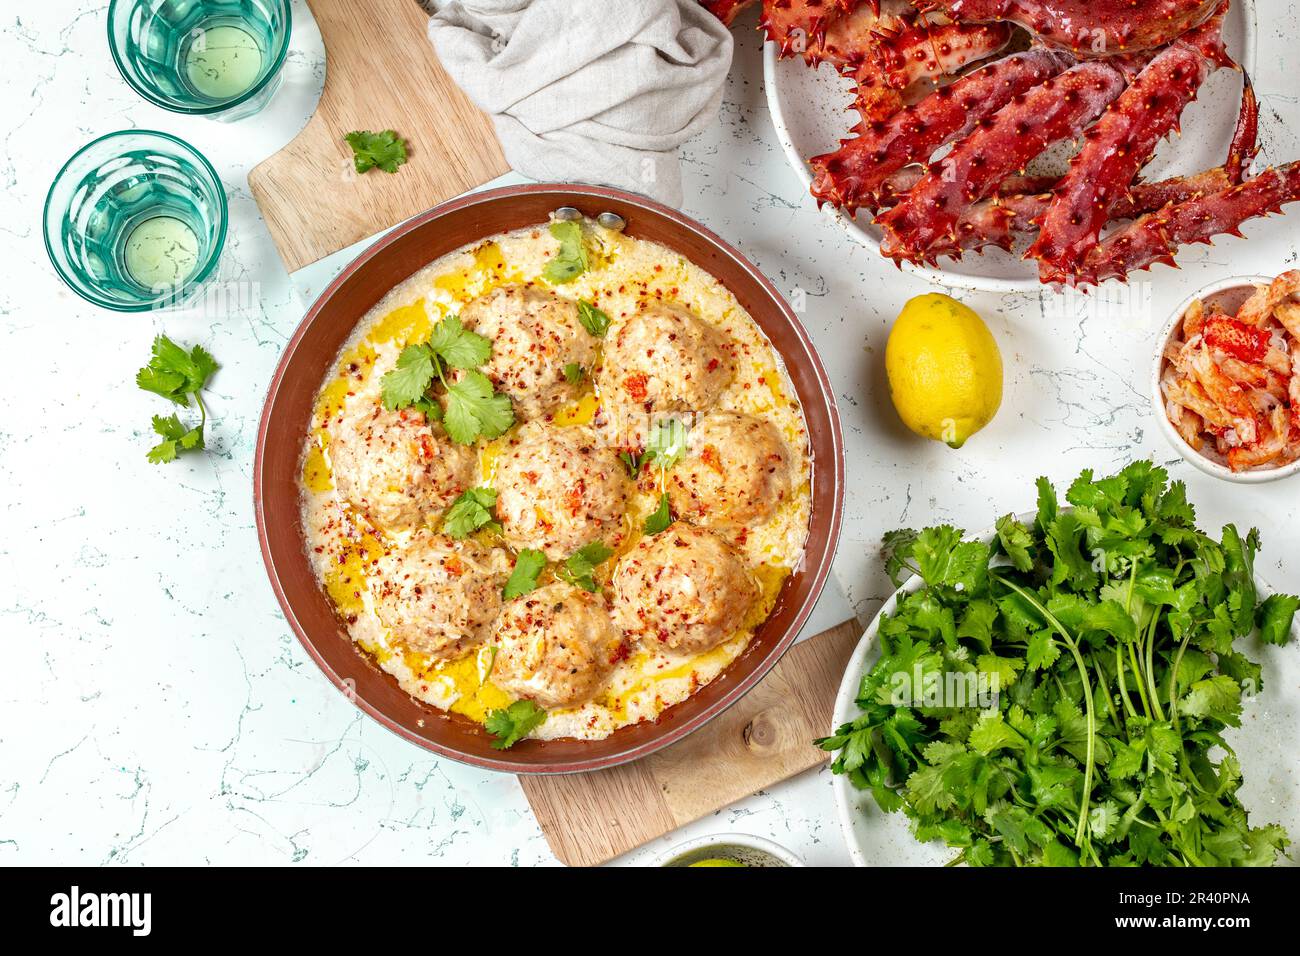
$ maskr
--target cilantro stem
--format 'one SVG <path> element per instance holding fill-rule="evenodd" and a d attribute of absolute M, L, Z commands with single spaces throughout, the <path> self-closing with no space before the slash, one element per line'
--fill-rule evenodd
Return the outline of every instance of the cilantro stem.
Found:
<path fill-rule="evenodd" d="M 1092 791 L 1095 757 L 1096 722 L 1092 689 L 1086 664 L 1075 640 L 1057 618 L 1031 593 L 1000 574 L 993 574 L 994 578 L 1012 590 L 1038 610 L 1049 624 L 1058 631 L 1074 659 L 1082 682 L 1088 732 L 1083 787 L 1080 802 L 1079 816 L 1074 838 L 1076 846 L 1083 848 L 1085 832 L 1088 822 L 1088 807 Z"/>
<path fill-rule="evenodd" d="M 1105 709 L 1110 719 L 1119 724 L 1118 716 L 1114 712 L 1109 692 L 1109 686 L 1102 668 L 1094 652 L 1090 651 L 1089 658 L 1097 674 L 1098 686 Z"/>
<path fill-rule="evenodd" d="M 1160 704 L 1154 668 L 1153 656 L 1156 632 L 1158 625 L 1160 614 L 1158 610 L 1153 613 L 1146 637 L 1145 647 L 1146 655 L 1146 678 L 1148 683 L 1152 704 L 1157 720 L 1161 721 L 1165 720 L 1163 709 Z"/>
<path fill-rule="evenodd" d="M 1124 706 L 1130 717 L 1138 717 L 1137 713 L 1132 704 L 1126 684 L 1122 645 L 1116 642 L 1115 649 L 1117 677 L 1122 699 Z"/>
<path fill-rule="evenodd" d="M 1169 680 L 1169 703 L 1170 719 L 1175 730 L 1179 729 L 1179 720 L 1176 703 L 1177 699 L 1177 674 L 1191 635 L 1190 629 L 1181 642 L 1170 669 Z"/>
<path fill-rule="evenodd" d="M 1129 661 L 1134 675 L 1136 687 L 1142 704 L 1144 716 L 1152 717 L 1152 710 L 1148 701 L 1145 686 L 1145 678 L 1141 669 L 1136 651 L 1133 642 L 1127 645 Z"/>

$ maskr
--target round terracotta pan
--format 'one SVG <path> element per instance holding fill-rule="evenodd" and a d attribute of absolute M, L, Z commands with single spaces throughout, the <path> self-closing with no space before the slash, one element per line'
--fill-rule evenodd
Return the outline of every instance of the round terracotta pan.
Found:
<path fill-rule="evenodd" d="M 364 711 L 392 731 L 436 753 L 488 769 L 525 773 L 562 773 L 598 769 L 639 758 L 679 740 L 725 710 L 759 682 L 790 645 L 807 618 L 826 580 L 840 530 L 844 483 L 843 438 L 830 384 L 805 330 L 775 288 L 742 255 L 706 229 L 669 208 L 615 189 L 568 185 L 533 185 L 492 190 L 456 199 L 419 216 L 386 235 L 343 271 L 312 306 L 286 349 L 269 387 L 255 454 L 254 501 L 261 548 L 272 585 L 291 627 L 328 678 Z M 628 235 L 661 243 L 709 271 L 734 293 L 783 356 L 807 419 L 813 454 L 811 534 L 802 566 L 787 580 L 774 611 L 745 651 L 721 676 L 654 722 L 626 727 L 599 741 L 525 741 L 504 752 L 491 749 L 491 739 L 480 726 L 412 699 L 392 678 L 354 648 L 313 575 L 306 556 L 299 506 L 300 454 L 318 388 L 356 323 L 393 287 L 444 254 L 492 235 L 544 222 L 560 206 L 573 206 L 592 217 L 609 210 L 625 218 Z"/>

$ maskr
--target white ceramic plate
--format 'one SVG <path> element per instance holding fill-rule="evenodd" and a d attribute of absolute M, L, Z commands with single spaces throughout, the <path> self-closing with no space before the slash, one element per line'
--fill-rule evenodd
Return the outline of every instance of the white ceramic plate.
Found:
<path fill-rule="evenodd" d="M 813 177 L 808 158 L 833 151 L 857 121 L 857 113 L 849 110 L 852 99 L 852 83 L 827 63 L 811 69 L 800 58 L 777 60 L 776 45 L 767 41 L 764 52 L 765 89 L 776 132 L 788 161 L 807 188 Z M 1182 127 L 1187 135 L 1163 142 L 1142 175 L 1150 181 L 1212 168 L 1224 162 L 1235 125 L 1240 103 L 1240 79 L 1233 71 L 1221 70 L 1212 75 L 1183 114 Z M 904 265 L 907 270 L 944 286 L 996 292 L 1034 292 L 1040 289 L 1036 265 L 996 248 L 981 254 L 969 254 L 959 262 L 943 259 L 939 268 Z M 1230 52 L 1253 76 L 1255 48 L 1253 8 L 1249 0 L 1235 0 L 1226 18 L 1224 34 Z M 854 239 L 878 253 L 881 234 L 865 215 L 856 221 L 828 204 L 821 208 Z"/>
<path fill-rule="evenodd" d="M 1229 728 L 1225 735 L 1242 763 L 1244 782 L 1238 794 L 1249 814 L 1252 827 L 1280 822 L 1295 841 L 1300 839 L 1300 771 L 1297 748 L 1300 717 L 1300 620 L 1293 624 L 1291 641 L 1282 648 L 1248 639 L 1247 655 L 1262 664 L 1263 692 L 1244 704 L 1241 728 Z M 904 813 L 884 814 L 867 791 L 856 790 L 845 774 L 832 777 L 839 821 L 852 859 L 857 866 L 940 866 L 950 861 L 957 852 L 939 843 L 919 844 L 910 832 Z M 878 659 L 877 633 L 881 615 L 893 614 L 899 595 L 918 591 L 923 581 L 915 576 L 887 600 L 853 652 L 837 697 L 831 731 L 859 716 L 860 711 L 855 701 L 862 677 Z M 1262 597 L 1273 592 L 1264 581 L 1256 581 Z M 1033 521 L 1035 511 L 1017 516 L 1025 523 Z M 992 542 L 992 531 L 979 537 Z"/>

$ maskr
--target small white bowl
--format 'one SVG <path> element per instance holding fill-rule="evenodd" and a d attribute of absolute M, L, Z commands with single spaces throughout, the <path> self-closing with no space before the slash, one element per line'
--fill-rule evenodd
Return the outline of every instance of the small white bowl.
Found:
<path fill-rule="evenodd" d="M 772 841 L 761 837 L 738 833 L 708 835 L 687 841 L 674 847 L 659 857 L 655 865 L 659 867 L 683 867 L 699 860 L 722 857 L 736 859 L 748 866 L 762 867 L 766 866 L 805 867 L 804 863 L 797 855 Z"/>
<path fill-rule="evenodd" d="M 1243 484 L 1260 484 L 1300 474 L 1300 459 L 1280 467 L 1237 472 L 1206 457 L 1187 444 L 1170 421 L 1160 384 L 1166 361 L 1164 355 L 1167 344 L 1179 329 L 1184 315 L 1198 298 L 1207 304 L 1219 304 L 1228 314 L 1235 314 L 1240 305 L 1253 293 L 1257 285 L 1272 283 L 1272 276 L 1234 276 L 1219 281 L 1205 287 L 1185 299 L 1175 310 L 1158 337 L 1158 346 L 1151 369 L 1151 396 L 1158 426 L 1166 439 L 1183 458 L 1205 474 L 1226 481 Z"/>

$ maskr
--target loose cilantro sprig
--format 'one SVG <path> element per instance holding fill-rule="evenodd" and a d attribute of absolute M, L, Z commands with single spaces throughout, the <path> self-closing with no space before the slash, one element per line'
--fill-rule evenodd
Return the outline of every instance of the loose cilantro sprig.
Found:
<path fill-rule="evenodd" d="M 671 512 L 669 496 L 665 493 L 661 495 L 659 504 L 655 511 L 646 518 L 644 524 L 644 534 L 649 535 L 655 535 L 665 530 L 672 524 L 673 518 Z"/>
<path fill-rule="evenodd" d="M 560 242 L 555 256 L 543 268 L 543 277 L 553 284 L 564 284 L 573 281 L 589 269 L 589 258 L 587 253 L 580 223 L 566 220 L 552 222 L 549 227 L 550 234 Z"/>
<path fill-rule="evenodd" d="M 507 600 L 512 600 L 534 590 L 537 586 L 539 575 L 546 565 L 546 557 L 540 550 L 524 549 L 518 552 L 512 572 L 503 589 L 503 597 Z"/>
<path fill-rule="evenodd" d="M 486 527 L 498 527 L 493 511 L 497 498 L 496 490 L 485 487 L 475 487 L 467 490 L 456 499 L 444 515 L 442 525 L 443 532 L 455 539 L 464 539 L 474 532 Z"/>
<path fill-rule="evenodd" d="M 491 357 L 491 340 L 465 328 L 457 317 L 446 317 L 435 326 L 429 341 L 408 346 L 399 354 L 396 366 L 381 379 L 381 395 L 384 405 L 391 409 L 417 407 L 432 418 L 440 418 L 451 440 L 461 444 L 472 444 L 480 437 L 490 439 L 498 437 L 514 424 L 514 413 L 509 397 L 496 392 L 490 380 L 476 368 Z M 442 387 L 445 409 L 430 397 L 430 389 L 436 380 Z M 459 374 L 453 378 L 449 369 L 457 369 Z"/>
<path fill-rule="evenodd" d="M 1050 483 L 1040 478 L 1037 516 L 1028 525 L 1009 515 L 998 521 L 992 544 L 967 540 L 951 526 L 893 532 L 885 537 L 885 567 L 897 583 L 909 572 L 921 576 L 923 587 L 903 596 L 879 624 L 880 659 L 862 679 L 857 700 L 862 713 L 818 744 L 837 753 L 832 768 L 871 792 L 883 811 L 905 813 L 920 841 L 942 840 L 970 865 L 1268 865 L 1290 842 L 1279 826 L 1250 827 L 1239 797 L 1241 769 L 1223 732 L 1240 724 L 1244 697 L 1260 690 L 1261 668 L 1238 646 L 1257 628 L 1260 641 L 1288 641 L 1300 599 L 1280 594 L 1259 602 L 1252 571 L 1260 536 L 1226 526 L 1218 540 L 1199 530 L 1183 486 L 1150 462 L 1140 461 L 1105 479 L 1086 471 L 1070 486 L 1063 509 Z M 998 693 L 992 704 L 944 697 L 960 681 L 996 677 Z"/>
<path fill-rule="evenodd" d="M 525 737 L 544 722 L 548 713 L 529 700 L 517 700 L 505 708 L 491 711 L 485 721 L 485 729 L 496 738 L 491 745 L 494 749 L 502 750 L 508 749 Z"/>
<path fill-rule="evenodd" d="M 354 168 L 358 174 L 363 174 L 373 168 L 378 168 L 390 174 L 395 173 L 399 167 L 407 162 L 407 143 L 391 129 L 376 133 L 371 131 L 354 131 L 347 134 L 344 138 L 353 151 Z"/>
<path fill-rule="evenodd" d="M 148 451 L 147 458 L 151 463 L 169 463 L 185 452 L 202 449 L 206 445 L 204 432 L 207 414 L 201 393 L 211 376 L 219 367 L 214 358 L 198 344 L 187 351 L 163 334 L 154 339 L 150 362 L 137 373 L 136 382 L 140 388 L 159 395 L 180 406 L 188 408 L 192 397 L 200 413 L 200 422 L 193 427 L 185 425 L 175 413 L 168 416 L 155 415 L 152 419 L 153 431 L 164 439 Z"/>
<path fill-rule="evenodd" d="M 557 577 L 573 586 L 597 593 L 600 589 L 593 576 L 596 568 L 613 554 L 612 550 L 602 542 L 597 541 L 585 545 L 567 559 L 557 570 Z"/>
<path fill-rule="evenodd" d="M 589 334 L 595 337 L 604 337 L 611 324 L 611 319 L 608 314 L 598 308 L 593 304 L 580 299 L 577 304 L 580 322 Z"/>

